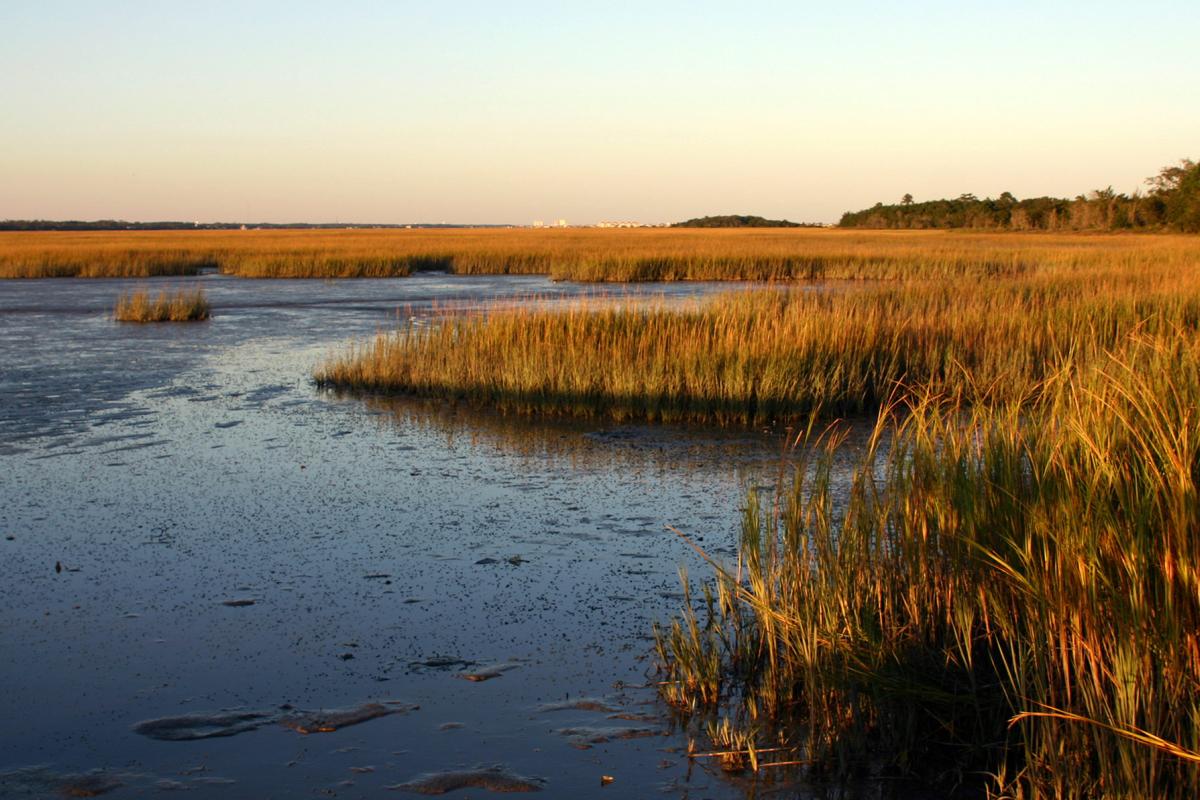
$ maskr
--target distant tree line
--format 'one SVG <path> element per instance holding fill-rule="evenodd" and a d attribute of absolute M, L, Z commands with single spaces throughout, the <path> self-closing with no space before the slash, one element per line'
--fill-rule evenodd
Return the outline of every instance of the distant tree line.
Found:
<path fill-rule="evenodd" d="M 858 228 L 910 229 L 961 228 L 1016 230 L 1080 230 L 1165 229 L 1200 233 L 1200 164 L 1184 159 L 1178 165 L 1165 167 L 1155 176 L 1147 179 L 1148 191 L 1128 195 L 1114 192 L 1111 186 L 1072 199 L 1041 197 L 1019 200 L 1007 191 L 994 199 L 965 194 L 957 198 L 917 202 L 907 193 L 897 205 L 878 203 L 872 208 L 843 214 L 839 227 Z"/>
<path fill-rule="evenodd" d="M 683 222 L 675 223 L 670 227 L 705 228 L 788 227 L 820 227 L 820 224 L 806 223 L 798 223 L 785 220 L 774 220 L 766 219 L 760 216 L 742 215 L 724 215 L 722 216 L 709 216 L 690 219 Z"/>

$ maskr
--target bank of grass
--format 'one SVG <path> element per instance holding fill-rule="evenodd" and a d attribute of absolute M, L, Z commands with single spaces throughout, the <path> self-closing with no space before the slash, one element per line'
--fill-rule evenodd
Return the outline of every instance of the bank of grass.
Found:
<path fill-rule="evenodd" d="M 422 270 L 443 270 L 460 274 L 545 274 L 554 278 L 586 281 L 979 278 L 1076 269 L 1085 270 L 1173 263 L 1181 267 L 1200 260 L 1200 239 L 1194 236 L 1061 234 L 986 234 L 959 232 L 756 229 L 510 230 L 502 229 L 394 230 L 31 232 L 0 233 L 0 277 L 138 277 L 193 273 L 210 268 L 241 277 L 294 278 L 400 277 Z"/>
<path fill-rule="evenodd" d="M 1136 334 L 1090 362 L 1075 361 L 1046 380 L 1036 404 L 970 405 L 940 392 L 923 394 L 881 414 L 874 445 L 862 458 L 848 496 L 834 497 L 829 485 L 834 442 L 771 503 L 749 496 L 736 562 L 714 565 L 717 580 L 700 611 L 689 604 L 680 620 L 657 634 L 664 698 L 684 711 L 719 718 L 713 729 L 741 731 L 746 760 L 806 762 L 813 772 L 843 776 L 870 770 L 919 776 L 964 794 L 1011 798 L 1192 798 L 1200 796 L 1200 457 L 1200 347 L 1192 334 Z"/>
<path fill-rule="evenodd" d="M 115 306 L 113 315 L 114 321 L 140 323 L 201 321 L 209 319 L 211 308 L 203 290 L 198 288 L 190 290 L 180 290 L 170 293 L 163 291 L 152 297 L 148 290 L 139 290 L 119 296 Z"/>
<path fill-rule="evenodd" d="M 818 407 L 829 413 L 870 412 L 908 385 L 931 386 L 974 402 L 1021 401 L 1040 391 L 1043 380 L 1071 363 L 1090 361 L 1121 343 L 1131 332 L 1193 334 L 1200 325 L 1200 274 L 1158 269 L 968 281 L 905 282 L 814 291 L 782 289 L 732 293 L 686 309 L 659 307 L 519 307 L 451 317 L 431 328 L 410 326 L 359 345 L 322 366 L 316 378 L 323 385 L 360 390 L 467 399 L 512 412 L 743 425 L 795 421 Z"/>

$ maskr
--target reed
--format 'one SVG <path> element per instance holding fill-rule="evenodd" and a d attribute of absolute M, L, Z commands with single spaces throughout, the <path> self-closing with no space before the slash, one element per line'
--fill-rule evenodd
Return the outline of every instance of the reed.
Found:
<path fill-rule="evenodd" d="M 414 323 L 358 346 L 324 364 L 315 376 L 321 385 L 378 393 L 403 393 L 470 400 L 511 412 L 744 425 L 796 421 L 817 407 L 829 413 L 870 412 L 910 386 L 932 386 L 975 402 L 1022 401 L 1041 391 L 1042 382 L 1073 361 L 1090 361 L 1109 351 L 1136 329 L 1147 334 L 1171 329 L 1193 334 L 1200 325 L 1200 274 L 1157 267 L 1151 269 L 1036 275 L 968 282 L 918 281 L 814 291 L 779 289 L 733 293 L 687 307 L 609 305 L 531 306 L 452 316 L 432 328 Z"/>
<path fill-rule="evenodd" d="M 1200 349 L 1193 335 L 1167 330 L 1129 335 L 1110 353 L 1089 361 L 1074 359 L 1046 380 L 1036 405 L 965 406 L 963 398 L 933 390 L 880 414 L 873 442 L 857 465 L 849 497 L 834 497 L 830 477 L 838 439 L 830 438 L 771 505 L 749 495 L 736 564 L 712 561 L 717 579 L 700 611 L 689 604 L 678 621 L 657 633 L 664 699 L 686 711 L 736 720 L 737 730 L 784 730 L 794 754 L 823 772 L 845 775 L 881 767 L 955 786 L 982 774 L 987 795 L 1011 798 L 1191 798 L 1200 795 L 1200 546 L 1200 428 Z M 716 744 L 731 740 L 727 720 Z"/>
<path fill-rule="evenodd" d="M 461 274 L 545 274 L 557 279 L 596 281 L 968 278 L 1173 263 L 1181 268 L 1200 259 L 1200 238 L 1168 235 L 992 234 L 949 232 L 786 229 L 715 230 L 711 229 L 555 230 L 458 229 L 452 230 L 321 230 L 38 232 L 0 232 L 0 277 L 142 277 L 167 274 L 192 274 L 206 268 L 244 277 L 299 278 L 398 277 L 420 270 L 444 270 Z"/>
<path fill-rule="evenodd" d="M 120 322 L 150 323 L 157 322 L 186 322 L 208 320 L 211 309 L 203 289 L 181 290 L 171 293 L 163 291 L 153 298 L 147 290 L 138 290 L 127 294 L 123 294 L 118 298 L 113 315 L 114 320 Z"/>

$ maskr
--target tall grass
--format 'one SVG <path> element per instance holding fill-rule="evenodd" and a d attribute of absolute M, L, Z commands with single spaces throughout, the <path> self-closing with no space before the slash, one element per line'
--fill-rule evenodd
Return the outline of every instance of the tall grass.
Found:
<path fill-rule="evenodd" d="M 163 291 L 153 298 L 147 290 L 140 290 L 120 295 L 115 306 L 113 317 L 115 321 L 140 323 L 201 321 L 209 319 L 211 308 L 203 289 L 190 290 L 181 290 L 171 293 Z"/>
<path fill-rule="evenodd" d="M 191 274 L 206 267 L 242 277 L 303 278 L 404 276 L 419 270 L 439 269 L 462 274 L 546 274 L 558 279 L 596 281 L 862 279 L 1010 276 L 1048 270 L 1132 267 L 1154 263 L 1194 264 L 1200 257 L 1200 241 L 1194 237 L 1157 235 L 1000 234 L 790 229 L 744 230 L 658 229 L 635 230 L 461 230 L 164 231 L 0 233 L 0 277 L 140 277 L 163 274 Z"/>
<path fill-rule="evenodd" d="M 830 490 L 830 448 L 768 507 L 750 495 L 736 564 L 719 565 L 705 614 L 692 608 L 658 637 L 665 698 L 682 709 L 724 714 L 741 728 L 785 730 L 790 747 L 821 769 L 844 775 L 872 764 L 953 784 L 984 773 L 989 794 L 999 797 L 1191 798 L 1200 795 L 1200 442 L 1200 348 L 1193 335 L 1135 335 L 1089 364 L 1075 362 L 1047 380 L 1036 406 L 968 407 L 933 393 L 911 401 L 900 416 L 885 412 L 842 512 Z"/>
<path fill-rule="evenodd" d="M 1025 399 L 1067 362 L 1093 359 L 1135 332 L 1200 329 L 1200 274 L 1158 270 L 1037 276 L 966 282 L 906 282 L 832 291 L 777 290 L 736 293 L 686 309 L 660 307 L 522 307 L 454 317 L 431 329 L 414 326 L 382 335 L 326 363 L 316 375 L 320 384 L 372 392 L 390 392 L 471 399 L 506 411 L 671 421 L 701 421 L 743 425 L 795 420 L 816 408 L 839 413 L 871 411 L 907 385 L 932 385 L 978 403 Z"/>

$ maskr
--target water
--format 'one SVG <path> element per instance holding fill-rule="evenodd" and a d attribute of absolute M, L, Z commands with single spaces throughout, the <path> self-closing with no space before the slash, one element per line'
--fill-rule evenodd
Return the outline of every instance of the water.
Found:
<path fill-rule="evenodd" d="M 780 463 L 780 438 L 770 433 L 570 422 L 530 422 L 422 401 L 376 402 L 319 392 L 309 377 L 322 358 L 405 317 L 430 317 L 445 305 L 610 294 L 613 288 L 553 283 L 541 277 L 417 275 L 408 279 L 325 282 L 239 280 L 221 276 L 136 282 L 152 288 L 203 285 L 215 310 L 211 322 L 123 326 L 108 319 L 116 296 L 134 284 L 115 280 L 0 281 L 0 720 L 0 796 L 57 796 L 68 773 L 118 785 L 113 797 L 187 787 L 192 797 L 367 797 L 426 772 L 496 765 L 541 784 L 554 797 L 743 797 L 745 788 L 687 762 L 686 743 L 653 692 L 651 627 L 680 608 L 678 567 L 705 576 L 707 568 L 665 525 L 676 525 L 717 555 L 731 555 L 745 485 L 771 483 Z M 266 714 L 269 724 L 231 736 L 167 742 L 134 731 L 139 721 L 233 709 Z M 289 715 L 389 701 L 420 706 L 327 733 L 302 735 L 278 722 Z M 677 301 L 730 288 L 725 283 L 632 286 L 629 293 Z M 539 709 L 542 703 L 598 697 L 609 711 Z M 611 728 L 604 743 L 563 730 L 584 728 Z M 497 677 L 477 682 L 462 677 L 498 664 Z"/>

